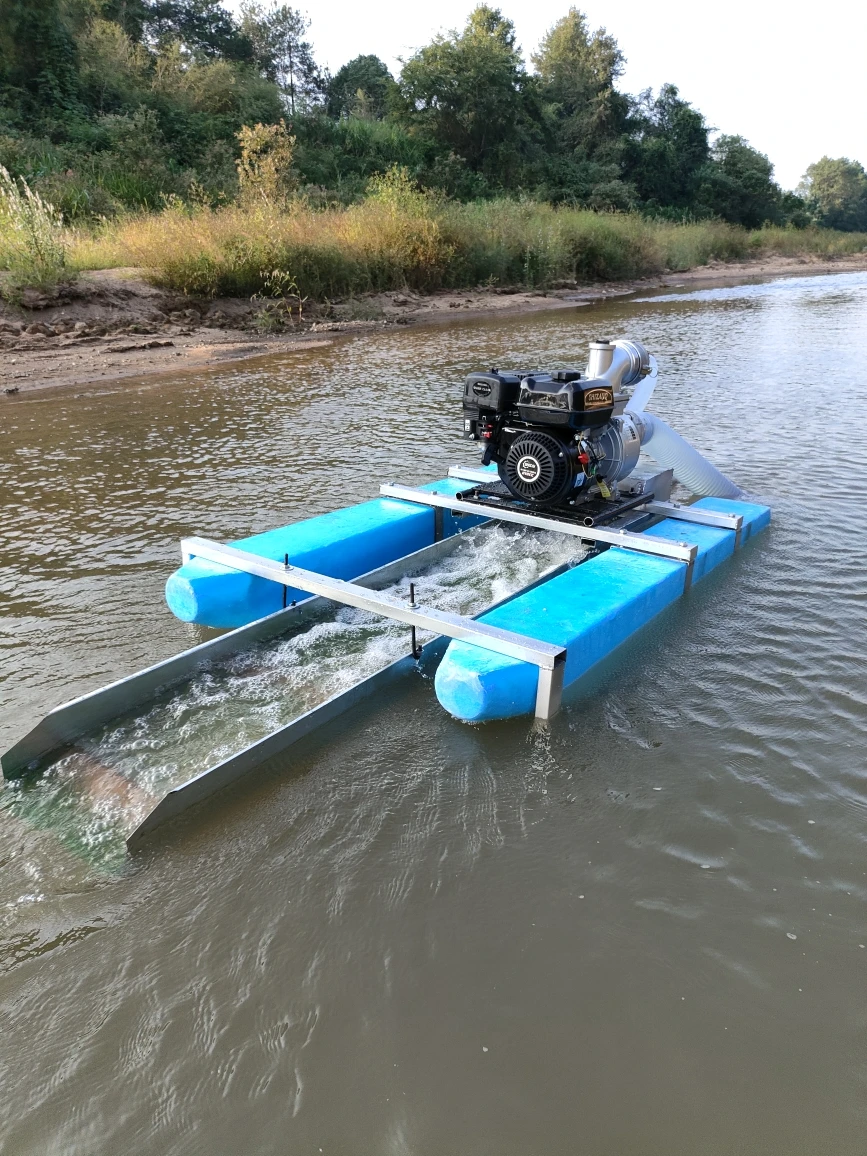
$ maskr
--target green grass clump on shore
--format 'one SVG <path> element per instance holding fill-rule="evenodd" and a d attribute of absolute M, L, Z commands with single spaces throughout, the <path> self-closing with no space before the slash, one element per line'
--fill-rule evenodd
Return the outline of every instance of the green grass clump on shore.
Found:
<path fill-rule="evenodd" d="M 320 300 L 408 288 L 420 291 L 490 285 L 545 287 L 559 282 L 620 281 L 685 270 L 714 261 L 730 261 L 770 255 L 834 257 L 867 251 L 867 235 L 819 229 L 765 228 L 754 232 L 718 221 L 675 224 L 650 220 L 635 214 L 608 214 L 507 199 L 465 204 L 444 200 L 416 189 L 400 172 L 375 180 L 369 196 L 356 205 L 315 210 L 304 202 L 286 203 L 250 199 L 219 208 L 169 203 L 163 211 L 108 223 L 97 233 L 73 233 L 68 240 L 70 266 L 76 269 L 139 265 L 156 285 L 196 296 L 247 296 L 269 293 L 275 284 L 292 282 L 304 298 Z"/>
<path fill-rule="evenodd" d="M 3 295 L 14 300 L 23 289 L 29 287 L 50 288 L 69 275 L 66 265 L 66 249 L 61 218 L 52 206 L 41 198 L 23 179 L 15 180 L 4 167 L 0 164 L 0 268 L 8 273 L 2 287 Z"/>

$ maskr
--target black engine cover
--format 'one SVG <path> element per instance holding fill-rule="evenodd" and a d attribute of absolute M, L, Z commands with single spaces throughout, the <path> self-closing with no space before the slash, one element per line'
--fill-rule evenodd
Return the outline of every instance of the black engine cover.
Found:
<path fill-rule="evenodd" d="M 550 504 L 559 501 L 573 488 L 577 471 L 577 464 L 570 449 L 554 437 L 542 431 L 530 431 L 521 434 L 513 441 L 507 453 L 504 463 L 498 466 L 498 472 L 502 481 L 517 498 L 527 501 Z"/>
<path fill-rule="evenodd" d="M 517 406 L 518 417 L 528 424 L 566 427 L 573 430 L 600 428 L 612 418 L 614 403 L 613 391 L 608 381 L 583 379 L 572 371 L 559 371 L 553 375 L 527 376 L 520 382 Z"/>

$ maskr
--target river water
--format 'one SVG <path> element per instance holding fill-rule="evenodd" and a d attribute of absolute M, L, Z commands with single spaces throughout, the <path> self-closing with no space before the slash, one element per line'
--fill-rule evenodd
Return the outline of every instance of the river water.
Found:
<path fill-rule="evenodd" d="M 0 786 L 0 1154 L 256 1154 L 571 1156 L 863 1153 L 867 1126 L 867 586 L 867 387 L 867 274 L 849 274 L 666 293 L 541 314 L 385 332 L 200 375 L 16 396 L 0 407 L 0 749 L 5 749 L 52 706 L 203 640 L 208 632 L 178 623 L 165 608 L 161 591 L 187 533 L 229 540 L 375 495 L 380 480 L 424 481 L 471 457 L 459 434 L 460 379 L 479 365 L 582 363 L 592 337 L 634 335 L 658 355 L 662 376 L 651 406 L 745 487 L 773 506 L 774 525 L 595 673 L 544 733 L 525 720 L 470 728 L 445 716 L 428 681 L 413 679 L 333 727 L 325 740 L 286 753 L 128 860 L 108 826 L 96 841 L 72 836 L 63 797 L 47 788 Z M 480 543 L 460 574 L 483 600 L 558 558 L 553 544 Z M 336 632 L 367 663 L 384 639 L 350 616 Z M 180 766 L 192 747 L 163 717 L 161 734 Z M 254 708 L 274 666 L 255 671 Z M 436 579 L 445 600 L 456 597 L 454 574 Z"/>

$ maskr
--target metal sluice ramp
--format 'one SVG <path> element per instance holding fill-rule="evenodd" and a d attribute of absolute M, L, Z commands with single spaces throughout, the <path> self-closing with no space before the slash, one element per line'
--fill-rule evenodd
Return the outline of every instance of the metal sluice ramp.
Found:
<path fill-rule="evenodd" d="M 419 606 L 413 601 L 402 603 L 379 592 L 348 581 L 333 578 L 286 563 L 273 562 L 239 549 L 194 537 L 182 540 L 182 551 L 185 562 L 193 557 L 202 558 L 336 602 L 380 615 L 447 638 L 469 642 L 488 650 L 535 665 L 539 671 L 535 712 L 536 718 L 549 719 L 560 709 L 566 652 L 564 648 L 479 622 L 474 619 Z"/>
<path fill-rule="evenodd" d="M 346 583 L 239 551 L 229 559 L 230 548 L 201 539 L 184 540 L 183 546 L 201 557 L 219 555 L 223 563 L 268 577 L 311 592 L 311 597 L 55 708 L 0 758 L 4 777 L 10 780 L 42 771 L 107 725 L 119 725 L 178 692 L 195 679 L 259 645 L 279 641 L 318 619 L 329 606 L 343 604 L 370 611 L 436 635 L 420 647 L 407 645 L 408 653 L 323 700 L 277 729 L 155 797 L 150 810 L 125 839 L 129 851 L 136 850 L 157 828 L 213 795 L 367 699 L 381 693 L 419 667 L 428 669 L 439 659 L 449 638 L 461 638 L 532 663 L 540 670 L 539 710 L 552 715 L 559 705 L 565 649 L 485 625 L 469 617 L 448 614 L 388 597 L 375 589 L 417 576 L 447 557 L 470 535 L 462 531 Z M 533 582 L 480 609 L 479 616 L 566 571 L 577 559 L 550 565 Z"/>

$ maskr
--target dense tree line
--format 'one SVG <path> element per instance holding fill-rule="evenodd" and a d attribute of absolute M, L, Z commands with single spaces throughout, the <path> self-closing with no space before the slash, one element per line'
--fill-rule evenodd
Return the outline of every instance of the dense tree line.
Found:
<path fill-rule="evenodd" d="M 72 218 L 116 212 L 125 207 L 159 207 L 167 196 L 215 201 L 234 197 L 242 127 L 285 123 L 292 145 L 292 182 L 312 203 L 349 202 L 363 195 L 371 176 L 401 165 L 421 185 L 459 199 L 522 196 L 604 210 L 633 210 L 670 220 L 720 218 L 752 228 L 767 222 L 867 230 L 867 174 L 858 162 L 825 158 L 810 167 L 797 193 L 784 193 L 774 181 L 772 163 L 740 136 L 718 136 L 672 84 L 631 97 L 618 87 L 625 60 L 616 40 L 604 29 L 591 30 L 582 12 L 569 8 L 525 64 L 511 23 L 497 8 L 477 7 L 462 30 L 441 34 L 406 60 L 397 78 L 377 56 L 358 56 L 331 76 L 317 64 L 303 17 L 290 6 L 247 0 L 237 18 L 215 0 L 2 0 L 0 7 L 0 164 L 25 177 Z"/>

